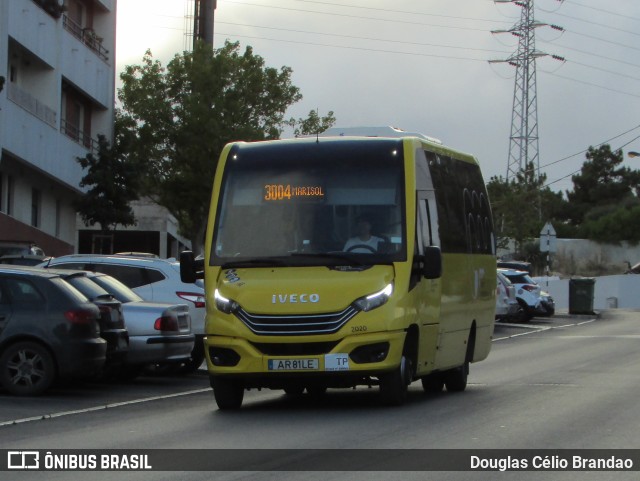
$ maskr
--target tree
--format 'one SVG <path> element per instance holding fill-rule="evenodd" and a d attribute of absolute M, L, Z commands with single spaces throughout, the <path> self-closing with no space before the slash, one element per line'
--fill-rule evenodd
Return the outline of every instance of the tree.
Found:
<path fill-rule="evenodd" d="M 291 83 L 291 70 L 288 66 L 278 69 L 266 67 L 264 60 L 248 46 L 242 54 L 238 43 L 226 42 L 222 48 L 216 50 L 201 41 L 192 51 L 177 55 L 168 63 L 166 69 L 147 50 L 142 65 L 128 66 L 121 75 L 123 85 L 118 95 L 126 115 L 135 127 L 135 156 L 139 164 L 144 166 L 143 192 L 172 213 L 180 224 L 181 233 L 191 239 L 193 251 L 200 251 L 204 235 L 213 179 L 219 154 L 226 143 L 237 140 L 247 141 L 277 139 L 288 122 L 284 120 L 284 113 L 291 104 L 301 99 L 300 90 Z"/>
<path fill-rule="evenodd" d="M 575 188 L 566 194 L 571 207 L 570 221 L 574 225 L 582 224 L 586 216 L 592 209 L 607 206 L 617 205 L 634 196 L 634 191 L 638 191 L 640 180 L 638 172 L 625 167 L 619 167 L 623 160 L 623 155 L 621 149 L 613 152 L 609 145 L 605 144 L 597 148 L 589 147 L 586 156 L 587 161 L 583 165 L 580 173 L 571 177 Z"/>
<path fill-rule="evenodd" d="M 300 118 L 296 121 L 290 121 L 294 125 L 294 136 L 312 135 L 319 134 L 325 131 L 334 125 L 336 120 L 333 111 L 329 111 L 327 115 L 322 117 L 319 116 L 317 111 L 311 110 L 307 119 Z M 297 123 L 298 127 L 295 127 Z"/>
<path fill-rule="evenodd" d="M 551 221 L 555 224 L 562 224 L 566 203 L 561 193 L 554 193 L 547 187 L 543 187 L 546 180 L 545 173 L 537 177 L 534 166 L 531 162 L 526 168 L 518 173 L 515 179 L 507 182 L 501 177 L 492 177 L 487 185 L 499 247 L 507 247 L 508 239 L 513 239 L 516 244 L 516 251 L 525 260 L 533 260 L 524 255 L 525 245 L 528 240 L 538 238 L 540 230 L 546 221 Z"/>
<path fill-rule="evenodd" d="M 80 182 L 80 187 L 90 187 L 87 191 L 75 200 L 74 205 L 86 225 L 98 224 L 103 232 L 115 229 L 117 225 L 127 226 L 135 225 L 136 221 L 129 203 L 138 198 L 136 180 L 138 176 L 135 165 L 128 161 L 126 153 L 131 141 L 131 134 L 117 113 L 115 127 L 114 143 L 113 148 L 104 135 L 98 135 L 98 146 L 97 155 L 90 153 L 77 159 L 83 169 L 87 169 L 87 173 Z"/>

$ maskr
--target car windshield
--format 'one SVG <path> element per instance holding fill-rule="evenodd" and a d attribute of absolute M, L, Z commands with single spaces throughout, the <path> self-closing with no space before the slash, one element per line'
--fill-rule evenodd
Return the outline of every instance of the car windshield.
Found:
<path fill-rule="evenodd" d="M 122 303 L 143 301 L 143 299 L 128 287 L 113 277 L 105 275 L 98 275 L 91 277 L 91 279 L 119 301 Z"/>
<path fill-rule="evenodd" d="M 528 284 L 537 285 L 536 283 L 528 274 L 524 273 L 520 273 L 516 274 L 511 274 L 507 276 L 512 283 L 515 284 Z"/>
<path fill-rule="evenodd" d="M 233 148 L 229 154 L 218 210 L 210 264 L 231 266 L 366 265 L 406 260 L 406 249 L 404 209 L 404 176 L 402 143 L 398 140 L 376 139 L 377 141 L 310 142 L 254 146 L 249 144 Z"/>

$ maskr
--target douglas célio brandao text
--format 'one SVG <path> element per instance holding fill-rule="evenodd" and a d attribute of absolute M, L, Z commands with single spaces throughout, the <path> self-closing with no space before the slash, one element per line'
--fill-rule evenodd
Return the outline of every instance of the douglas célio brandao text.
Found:
<path fill-rule="evenodd" d="M 471 470 L 507 471 L 516 470 L 525 470 L 529 471 L 542 470 L 576 470 L 580 471 L 599 470 L 633 470 L 634 464 L 633 459 L 618 457 L 614 455 L 600 458 L 586 457 L 579 455 L 564 456 L 552 455 L 536 455 L 525 457 L 517 457 L 511 456 L 486 458 L 473 455 L 470 458 L 470 466 Z"/>

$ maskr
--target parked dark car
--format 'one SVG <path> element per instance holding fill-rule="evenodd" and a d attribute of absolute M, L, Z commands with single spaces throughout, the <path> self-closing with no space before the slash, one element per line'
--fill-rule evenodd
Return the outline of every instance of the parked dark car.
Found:
<path fill-rule="evenodd" d="M 126 326 L 123 312 L 122 303 L 88 277 L 88 273 L 84 271 L 60 270 L 50 270 L 60 276 L 84 295 L 100 309 L 100 336 L 107 341 L 107 351 L 105 368 L 108 369 L 122 365 L 126 360 L 129 349 L 129 334 Z"/>
<path fill-rule="evenodd" d="M 108 293 L 121 303 L 125 323 L 129 337 L 129 347 L 125 362 L 119 371 L 120 377 L 133 379 L 147 367 L 172 365 L 181 367 L 188 363 L 195 343 L 195 337 L 191 330 L 191 319 L 188 305 L 145 301 L 133 291 L 116 279 L 104 273 L 50 268 L 48 271 L 71 276 L 70 282 L 78 282 L 76 276 L 82 276 L 85 281 L 93 282 L 100 291 Z"/>
<path fill-rule="evenodd" d="M 81 293 L 56 274 L 37 269 L 8 266 L 0 266 L 0 383 L 9 393 L 19 395 L 37 395 L 48 389 L 57 378 L 89 377 L 100 371 L 105 364 L 107 344 L 100 336 L 99 325 L 99 309 Z"/>

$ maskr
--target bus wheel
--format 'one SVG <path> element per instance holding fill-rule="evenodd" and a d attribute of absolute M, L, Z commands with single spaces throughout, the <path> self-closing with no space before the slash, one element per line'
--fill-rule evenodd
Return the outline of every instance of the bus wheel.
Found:
<path fill-rule="evenodd" d="M 321 398 L 326 394 L 327 388 L 326 386 L 320 385 L 310 385 L 312 386 L 307 386 L 306 390 L 310 396 L 317 399 L 317 398 Z"/>
<path fill-rule="evenodd" d="M 244 395 L 244 387 L 237 381 L 227 379 L 215 378 L 213 381 L 214 396 L 219 409 L 222 410 L 231 410 L 238 409 L 241 407 Z"/>
<path fill-rule="evenodd" d="M 470 362 L 466 361 L 463 366 L 446 371 L 445 376 L 444 382 L 448 392 L 459 392 L 464 391 L 467 385 L 467 381 L 469 372 L 469 363 Z"/>
<path fill-rule="evenodd" d="M 384 374 L 379 377 L 380 394 L 383 404 L 390 406 L 397 406 L 401 405 L 405 402 L 407 395 L 407 390 L 410 379 L 410 374 L 411 370 L 410 361 L 403 355 L 399 366 L 393 371 Z"/>
<path fill-rule="evenodd" d="M 421 378 L 423 389 L 426 393 L 431 394 L 435 394 L 440 393 L 443 389 L 444 385 L 444 381 L 443 377 L 441 373 L 433 373 L 428 375 Z"/>
<path fill-rule="evenodd" d="M 284 388 L 284 391 L 287 396 L 294 397 L 301 397 L 304 391 L 304 386 L 295 385 L 291 385 Z"/>

